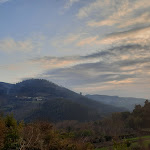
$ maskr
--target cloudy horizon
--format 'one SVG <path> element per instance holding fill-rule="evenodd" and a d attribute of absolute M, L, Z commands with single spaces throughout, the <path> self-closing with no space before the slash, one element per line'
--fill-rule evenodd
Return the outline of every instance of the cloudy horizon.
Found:
<path fill-rule="evenodd" d="M 150 21 L 150 5 L 149 0 L 72 0 L 0 0 L 0 56 L 0 69 L 1 82 L 15 83 L 27 78 L 42 78 L 71 89 L 77 92 L 83 92 L 83 94 L 91 94 L 114 95 L 125 97 L 131 97 L 150 98 Z"/>

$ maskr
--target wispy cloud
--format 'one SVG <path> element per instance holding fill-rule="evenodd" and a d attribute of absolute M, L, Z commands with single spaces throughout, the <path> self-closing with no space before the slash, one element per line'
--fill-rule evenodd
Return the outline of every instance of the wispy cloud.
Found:
<path fill-rule="evenodd" d="M 102 44 L 111 44 L 116 43 L 118 44 L 129 43 L 127 44 L 132 43 L 141 43 L 139 44 L 144 45 L 149 44 L 150 40 L 149 41 L 150 37 L 150 27 L 145 27 L 141 28 L 137 28 L 121 32 L 109 34 L 107 37 L 102 40 L 98 41 Z"/>
<path fill-rule="evenodd" d="M 110 2 L 110 0 L 100 1 L 102 0 L 95 0 L 97 1 L 93 1 L 85 6 L 81 8 L 80 9 L 77 15 L 77 17 L 81 19 L 85 17 L 87 17 L 94 13 L 102 7 L 107 6 Z"/>
<path fill-rule="evenodd" d="M 10 0 L 0 0 L 0 4 L 5 3 L 9 1 L 12 1 Z"/>
<path fill-rule="evenodd" d="M 149 13 L 148 9 L 150 8 L 150 4 L 148 0 L 142 0 L 144 1 L 138 0 L 133 1 L 131 0 L 123 0 L 125 1 L 115 0 L 114 1 L 108 0 L 103 1 L 99 0 L 97 0 L 92 2 L 86 6 L 82 7 L 79 11 L 77 15 L 80 19 L 91 16 L 92 19 L 91 20 L 87 22 L 87 25 L 91 27 L 112 26 L 115 25 L 121 27 L 125 27 L 136 24 L 137 23 L 141 23 L 144 21 L 149 23 L 148 19 L 145 19 L 149 16 L 148 11 Z M 143 12 L 144 9 L 146 13 L 145 14 L 141 14 L 141 16 L 139 16 L 139 11 Z M 133 21 L 135 18 L 136 16 L 135 24 Z M 127 24 L 125 25 L 127 26 L 123 26 L 123 23 Z"/>
<path fill-rule="evenodd" d="M 85 63 L 93 63 L 98 61 L 99 60 L 99 56 L 104 56 L 105 54 L 105 52 L 100 52 L 96 53 L 95 55 L 95 53 L 91 55 L 82 56 L 76 55 L 72 56 L 56 57 L 48 56 L 36 58 L 30 60 L 33 64 L 37 64 L 41 66 L 42 68 L 46 70 L 49 69 L 63 68 L 70 67 L 80 64 Z"/>
<path fill-rule="evenodd" d="M 43 67 L 45 62 L 52 65 L 46 68 L 45 73 L 39 74 L 39 77 L 42 77 L 62 85 L 66 85 L 75 89 L 76 90 L 81 91 L 82 88 L 87 92 L 90 87 L 94 88 L 93 84 L 96 84 L 96 90 L 111 90 L 115 86 L 119 87 L 123 85 L 129 88 L 135 84 L 141 84 L 137 82 L 142 79 L 144 85 L 150 77 L 150 73 L 147 67 L 150 67 L 150 45 L 144 46 L 140 44 L 132 44 L 130 45 L 126 45 L 117 47 L 113 47 L 109 49 L 100 51 L 98 52 L 83 56 L 56 57 L 47 57 L 37 58 L 31 61 L 35 62 L 39 62 L 43 64 Z M 62 62 L 67 62 L 64 66 Z M 50 67 L 55 65 L 55 68 Z M 89 90 L 90 92 L 93 90 Z"/>
<path fill-rule="evenodd" d="M 91 27 L 97 27 L 106 26 L 110 26 L 117 25 L 117 27 L 122 28 L 123 28 L 139 24 L 143 24 L 150 23 L 149 19 L 148 19 L 150 15 L 150 13 L 148 12 L 144 13 L 139 16 L 139 15 L 135 17 L 131 18 L 129 17 L 128 19 L 123 17 L 127 14 L 125 12 L 121 14 L 120 15 L 118 11 L 117 13 L 114 14 L 108 18 L 104 20 L 100 21 L 93 21 L 93 20 L 88 22 L 87 25 Z M 116 14 L 118 13 L 119 15 Z"/>
<path fill-rule="evenodd" d="M 77 46 L 81 46 L 93 44 L 93 43 L 100 37 L 96 36 L 91 37 L 93 36 L 89 37 L 88 37 L 81 40 L 77 43 Z"/>
<path fill-rule="evenodd" d="M 15 41 L 15 40 L 11 38 L 8 38 L 0 40 L 0 51 L 9 52 L 19 51 L 28 52 L 33 50 L 34 48 L 33 44 L 31 40 L 19 41 Z"/>
<path fill-rule="evenodd" d="M 149 12 L 145 12 L 147 13 L 144 13 L 140 15 L 139 15 L 136 17 L 125 21 L 119 24 L 121 25 L 117 26 L 120 28 L 123 28 L 136 25 L 139 24 L 143 24 L 141 25 L 150 23 L 149 17 L 150 19 L 150 13 Z"/>
<path fill-rule="evenodd" d="M 43 38 L 45 37 L 41 36 L 33 37 L 35 36 L 22 40 L 17 40 L 11 37 L 7 37 L 7 38 L 0 39 L 0 51 L 3 52 L 9 53 L 16 52 L 25 52 L 25 53 L 33 51 L 33 50 L 40 51 L 43 43 Z"/>
<path fill-rule="evenodd" d="M 72 7 L 73 4 L 79 2 L 81 0 L 67 0 L 67 1 L 64 7 L 66 9 L 70 9 L 68 8 Z"/>
<path fill-rule="evenodd" d="M 83 47 L 87 45 L 89 46 L 93 46 L 95 45 L 99 46 L 104 45 L 111 46 L 116 45 L 114 46 L 128 44 L 133 44 L 150 45 L 150 26 L 146 26 L 146 27 L 131 28 L 131 29 L 119 32 L 113 32 L 104 36 L 105 37 L 100 37 L 98 34 L 94 36 L 87 36 L 89 35 L 82 36 L 78 39 L 76 39 L 74 44 L 79 47 L 83 46 Z M 127 22 L 128 24 L 131 22 Z M 125 25 L 126 27 L 126 24 Z"/>

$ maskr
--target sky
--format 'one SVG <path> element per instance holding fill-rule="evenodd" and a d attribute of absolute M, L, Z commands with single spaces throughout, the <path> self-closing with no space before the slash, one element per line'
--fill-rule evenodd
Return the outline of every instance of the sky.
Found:
<path fill-rule="evenodd" d="M 124 97 L 135 97 L 150 98 L 150 4 L 149 0 L 0 0 L 0 81 L 3 82 L 15 83 L 30 78 L 39 78 L 46 79 L 60 85 L 68 88 L 77 92 L 81 92 L 85 94 L 117 95 Z"/>

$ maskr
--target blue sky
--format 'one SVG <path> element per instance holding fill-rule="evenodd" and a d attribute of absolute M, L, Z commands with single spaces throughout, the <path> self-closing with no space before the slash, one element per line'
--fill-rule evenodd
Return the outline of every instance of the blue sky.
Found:
<path fill-rule="evenodd" d="M 0 73 L 1 81 L 15 83 L 27 78 L 42 78 L 47 79 L 58 84 L 79 92 L 94 94 L 101 94 L 150 98 L 150 94 L 150 38 L 150 5 L 149 0 L 66 0 L 0 0 Z"/>

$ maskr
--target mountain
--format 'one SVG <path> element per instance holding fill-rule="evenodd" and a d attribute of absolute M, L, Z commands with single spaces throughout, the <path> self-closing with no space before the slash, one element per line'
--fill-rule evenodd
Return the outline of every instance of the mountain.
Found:
<path fill-rule="evenodd" d="M 9 93 L 9 91 L 13 85 L 8 83 L 0 82 L 0 95 L 5 95 Z"/>
<path fill-rule="evenodd" d="M 143 106 L 146 99 L 139 98 L 123 97 L 114 96 L 100 95 L 86 95 L 87 98 L 92 99 L 96 101 L 101 102 L 105 104 L 106 104 L 118 107 L 123 107 L 129 110 L 130 111 L 132 111 L 134 109 L 135 105 L 138 105 L 139 104 Z"/>
<path fill-rule="evenodd" d="M 29 79 L 31 80 L 26 80 L 16 84 L 8 84 L 2 83 L 0 84 L 0 88 L 3 92 L 0 95 L 0 111 L 2 111 L 6 113 L 13 113 L 16 118 L 16 119 L 20 120 L 24 119 L 26 121 L 30 121 L 38 119 L 43 119 L 52 121 L 67 120 L 76 120 L 83 121 L 94 120 L 99 119 L 106 115 L 110 114 L 113 112 L 118 112 L 126 110 L 123 108 L 119 108 L 115 106 L 107 105 L 97 101 L 94 101 L 86 97 L 72 91 L 63 87 L 57 85 L 53 83 L 46 80 L 40 79 Z"/>

